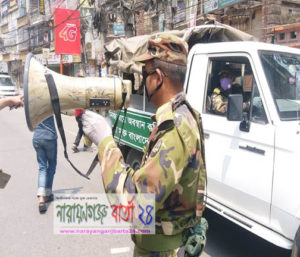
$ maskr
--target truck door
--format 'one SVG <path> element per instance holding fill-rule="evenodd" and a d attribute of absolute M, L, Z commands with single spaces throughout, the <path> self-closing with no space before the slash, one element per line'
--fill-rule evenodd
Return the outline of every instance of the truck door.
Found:
<path fill-rule="evenodd" d="M 217 55 L 209 56 L 207 60 L 207 73 L 205 87 L 199 86 L 197 63 L 201 61 L 201 56 L 194 56 L 190 75 L 187 95 L 190 102 L 194 106 L 202 113 L 202 117 L 205 135 L 205 147 L 208 178 L 208 197 L 213 200 L 240 214 L 263 224 L 269 223 L 273 169 L 274 147 L 274 127 L 269 121 L 267 115 L 263 97 L 249 57 L 243 54 L 239 55 L 235 55 L 221 56 Z M 237 93 L 243 95 L 244 110 L 250 122 L 249 132 L 240 130 L 240 121 L 228 121 L 226 117 L 226 93 L 220 82 L 221 77 L 224 76 L 224 71 L 230 71 L 232 75 L 230 89 L 231 94 Z M 221 107 L 217 109 L 214 105 L 212 95 L 219 92 L 220 96 L 218 102 L 220 106 L 221 99 L 225 102 L 224 113 Z M 199 97 L 199 89 L 204 90 L 201 104 L 197 98 L 197 94 Z M 194 89 L 198 89 L 198 94 Z"/>

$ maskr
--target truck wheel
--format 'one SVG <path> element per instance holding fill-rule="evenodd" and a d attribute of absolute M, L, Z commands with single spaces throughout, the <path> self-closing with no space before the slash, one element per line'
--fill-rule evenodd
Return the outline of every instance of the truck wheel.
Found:
<path fill-rule="evenodd" d="M 291 257 L 300 257 L 300 227 L 299 227 L 296 234 L 293 246 L 292 253 Z"/>
<path fill-rule="evenodd" d="M 140 168 L 143 155 L 142 153 L 136 150 L 132 149 L 128 152 L 128 154 L 126 159 L 126 163 L 130 165 L 134 170 L 136 170 Z"/>

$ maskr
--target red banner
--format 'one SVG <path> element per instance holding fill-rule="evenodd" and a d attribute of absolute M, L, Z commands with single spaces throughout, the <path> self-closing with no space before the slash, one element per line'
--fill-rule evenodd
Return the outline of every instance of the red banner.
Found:
<path fill-rule="evenodd" d="M 81 55 L 81 48 L 80 25 L 80 11 L 73 11 L 75 10 L 57 8 L 54 13 L 55 33 L 55 54 L 74 54 Z"/>

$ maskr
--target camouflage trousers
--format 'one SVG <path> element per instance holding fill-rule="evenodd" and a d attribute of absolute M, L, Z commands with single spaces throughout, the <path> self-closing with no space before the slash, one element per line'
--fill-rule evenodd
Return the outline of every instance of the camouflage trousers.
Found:
<path fill-rule="evenodd" d="M 134 253 L 133 256 L 136 257 L 184 257 L 184 246 L 177 248 L 173 250 L 166 251 L 160 252 L 154 252 L 143 249 L 135 245 L 134 249 Z"/>

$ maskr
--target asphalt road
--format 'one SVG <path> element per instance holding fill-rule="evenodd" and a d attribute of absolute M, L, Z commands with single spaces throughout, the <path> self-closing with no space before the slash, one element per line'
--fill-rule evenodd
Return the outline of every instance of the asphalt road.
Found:
<path fill-rule="evenodd" d="M 50 205 L 46 214 L 42 215 L 38 212 L 38 201 L 36 196 L 38 167 L 35 150 L 32 145 L 32 139 L 33 133 L 28 130 L 23 109 L 9 111 L 7 108 L 0 111 L 0 167 L 12 176 L 5 189 L 0 190 L 0 201 L 1 205 L 0 214 L 0 257 L 65 257 L 128 256 L 132 256 L 133 245 L 129 235 L 55 235 L 53 232 L 53 204 Z M 64 158 L 63 153 L 63 148 L 59 137 L 58 158 L 56 173 L 54 180 L 54 193 L 69 193 L 73 192 L 84 193 L 104 193 L 100 174 L 100 167 L 98 166 L 91 175 L 91 180 L 87 180 L 76 174 Z M 64 116 L 63 119 L 67 140 L 68 146 L 69 157 L 79 169 L 86 171 L 96 153 L 95 146 L 93 152 L 81 152 L 74 154 L 70 149 L 77 132 L 77 124 L 74 117 Z"/>
<path fill-rule="evenodd" d="M 38 211 L 38 202 L 36 197 L 38 166 L 36 159 L 36 154 L 32 146 L 32 133 L 27 128 L 23 109 L 10 111 L 6 108 L 0 112 L 0 166 L 6 172 L 13 175 L 5 189 L 0 189 L 0 257 L 81 257 L 117 256 L 123 257 L 132 256 L 133 245 L 128 235 L 57 235 L 53 233 L 53 204 L 49 204 L 47 214 L 40 215 Z M 290 256 L 290 252 L 272 245 L 207 210 L 205 215 L 209 221 L 208 242 L 203 257 L 286 257 Z M 63 148 L 59 137 L 59 147 L 57 169 L 54 181 L 54 193 L 68 193 L 72 192 L 85 193 L 104 193 L 103 189 L 99 166 L 91 175 L 91 180 L 89 181 L 77 175 L 63 157 Z M 67 139 L 69 158 L 82 170 L 86 171 L 96 152 L 96 148 L 91 152 L 80 152 L 75 154 L 70 150 L 77 131 L 77 124 L 74 117 L 62 116 Z"/>

